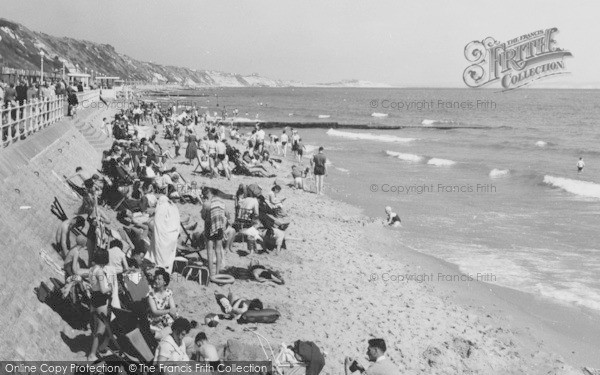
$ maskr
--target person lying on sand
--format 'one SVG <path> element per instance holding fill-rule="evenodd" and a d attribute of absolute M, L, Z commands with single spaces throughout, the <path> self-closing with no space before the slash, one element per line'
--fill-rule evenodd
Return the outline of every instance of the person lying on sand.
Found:
<path fill-rule="evenodd" d="M 226 314 L 224 318 L 227 319 L 233 319 L 238 320 L 243 314 L 249 310 L 262 310 L 263 306 L 262 302 L 258 299 L 248 300 L 249 299 L 239 298 L 234 300 L 233 296 L 229 290 L 229 295 L 226 297 L 222 295 L 215 292 L 215 296 L 224 314 Z"/>
<path fill-rule="evenodd" d="M 255 265 L 250 267 L 250 271 L 251 271 L 255 280 L 262 283 L 269 281 L 279 285 L 283 285 L 284 281 L 281 275 L 278 271 L 274 271 L 260 265 Z"/>

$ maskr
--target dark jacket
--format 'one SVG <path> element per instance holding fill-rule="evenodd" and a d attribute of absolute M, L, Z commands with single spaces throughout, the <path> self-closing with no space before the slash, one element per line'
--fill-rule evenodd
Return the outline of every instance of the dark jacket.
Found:
<path fill-rule="evenodd" d="M 77 95 L 73 92 L 71 92 L 68 97 L 68 104 L 73 106 L 77 106 L 79 104 Z"/>
<path fill-rule="evenodd" d="M 321 371 L 325 364 L 325 360 L 323 355 L 320 350 L 316 344 L 310 341 L 303 341 L 297 340 L 294 345 L 294 352 L 300 355 L 307 364 L 306 375 L 318 375 Z"/>
<path fill-rule="evenodd" d="M 15 87 L 16 93 L 16 100 L 20 102 L 21 102 L 27 99 L 27 95 L 28 87 L 24 85 L 19 85 Z"/>

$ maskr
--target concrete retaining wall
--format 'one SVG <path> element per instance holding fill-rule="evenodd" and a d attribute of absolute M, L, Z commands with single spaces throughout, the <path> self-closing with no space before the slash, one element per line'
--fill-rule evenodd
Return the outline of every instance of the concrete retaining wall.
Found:
<path fill-rule="evenodd" d="M 89 125 L 110 113 L 96 110 L 80 114 L 78 119 L 62 121 L 0 152 L 0 189 L 2 198 L 0 202 L 0 282 L 0 305 L 2 309 L 0 316 L 0 360 L 81 359 L 88 341 L 82 339 L 83 332 L 73 330 L 51 308 L 37 300 L 34 290 L 42 281 L 48 282 L 50 277 L 64 278 L 39 256 L 42 249 L 59 264 L 63 264 L 52 245 L 59 219 L 49 211 L 55 196 L 59 199 L 67 215 L 71 217 L 81 205 L 80 200 L 63 181 L 63 175 L 71 176 L 78 165 L 92 172 L 100 166 L 102 148 L 111 144 L 108 139 Z M 68 346 L 81 346 L 86 343 L 79 353 Z M 77 338 L 82 342 L 78 345 L 72 343 L 69 338 Z M 88 128 L 84 133 L 78 128 Z"/>

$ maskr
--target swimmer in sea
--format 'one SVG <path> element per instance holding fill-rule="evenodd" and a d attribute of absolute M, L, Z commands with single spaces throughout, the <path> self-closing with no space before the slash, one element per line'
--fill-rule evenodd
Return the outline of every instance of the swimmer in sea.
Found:
<path fill-rule="evenodd" d="M 386 225 L 396 227 L 400 227 L 401 225 L 401 221 L 398 215 L 391 210 L 393 209 L 389 206 L 388 205 L 385 209 L 386 214 L 388 215 L 388 219 L 386 223 Z"/>

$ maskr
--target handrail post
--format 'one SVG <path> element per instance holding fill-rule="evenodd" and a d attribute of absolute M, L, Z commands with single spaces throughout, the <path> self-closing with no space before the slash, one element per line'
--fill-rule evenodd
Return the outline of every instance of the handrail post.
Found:
<path fill-rule="evenodd" d="M 14 121 L 15 121 L 12 117 L 12 103 L 9 102 L 7 107 L 8 113 L 8 134 L 7 139 L 9 142 L 9 144 L 12 143 L 13 139 L 13 133 L 12 129 L 14 125 Z"/>
<path fill-rule="evenodd" d="M 4 103 L 0 103 L 0 129 L 2 136 L 2 144 L 4 147 L 4 137 L 6 133 L 5 132 L 5 128 L 6 124 L 3 123 L 5 111 L 4 107 Z"/>

